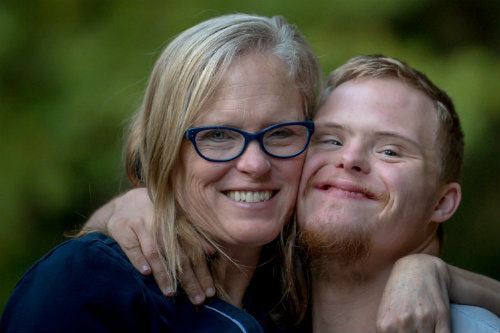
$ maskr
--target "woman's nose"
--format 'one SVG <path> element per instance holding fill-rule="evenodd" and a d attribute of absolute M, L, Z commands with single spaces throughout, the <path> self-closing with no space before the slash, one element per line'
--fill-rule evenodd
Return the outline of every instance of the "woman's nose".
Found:
<path fill-rule="evenodd" d="M 249 174 L 254 177 L 258 177 L 263 175 L 269 171 L 271 167 L 271 163 L 270 159 L 271 157 L 264 152 L 257 141 L 254 141 L 249 143 L 242 155 L 237 158 L 236 168 L 241 172 Z"/>

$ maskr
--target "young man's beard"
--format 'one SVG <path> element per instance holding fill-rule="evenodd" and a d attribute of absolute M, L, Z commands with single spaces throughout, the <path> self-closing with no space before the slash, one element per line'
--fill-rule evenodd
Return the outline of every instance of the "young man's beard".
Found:
<path fill-rule="evenodd" d="M 332 227 L 330 223 L 317 223 L 322 227 L 314 227 L 315 223 L 311 225 L 305 226 L 300 230 L 297 241 L 302 251 L 314 274 L 327 279 L 339 274 L 346 273 L 350 276 L 357 271 L 356 264 L 363 259 L 367 258 L 370 252 L 370 232 L 362 227 L 355 230 L 344 226 L 337 228 Z"/>

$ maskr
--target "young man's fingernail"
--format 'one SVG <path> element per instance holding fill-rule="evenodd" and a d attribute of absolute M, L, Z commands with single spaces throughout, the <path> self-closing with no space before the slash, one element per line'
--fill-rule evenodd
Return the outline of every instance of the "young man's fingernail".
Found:
<path fill-rule="evenodd" d="M 150 267 L 147 265 L 143 265 L 142 268 L 143 273 L 148 273 L 150 271 Z"/>
<path fill-rule="evenodd" d="M 170 286 L 169 285 L 166 289 L 166 294 L 169 296 L 171 296 L 175 294 L 175 293 L 174 289 Z"/>
<path fill-rule="evenodd" d="M 209 297 L 213 297 L 215 294 L 215 290 L 211 287 L 210 287 L 206 289 L 206 296 Z"/>
<path fill-rule="evenodd" d="M 203 300 L 203 297 L 199 295 L 196 295 L 194 298 L 194 302 L 197 304 L 201 304 Z"/>

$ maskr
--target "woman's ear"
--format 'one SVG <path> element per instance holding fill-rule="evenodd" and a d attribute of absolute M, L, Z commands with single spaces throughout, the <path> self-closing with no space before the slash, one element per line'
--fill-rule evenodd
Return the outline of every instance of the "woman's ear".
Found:
<path fill-rule="evenodd" d="M 452 216 L 457 210 L 461 200 L 461 185 L 455 182 L 445 184 L 441 191 L 441 194 L 438 201 L 433 213 L 431 221 L 439 223 L 445 222 L 447 220 L 452 217 Z"/>

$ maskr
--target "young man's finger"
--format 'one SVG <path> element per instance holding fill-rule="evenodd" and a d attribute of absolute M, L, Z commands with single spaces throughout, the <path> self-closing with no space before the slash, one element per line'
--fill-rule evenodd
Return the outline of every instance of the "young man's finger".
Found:
<path fill-rule="evenodd" d="M 205 294 L 192 267 L 191 263 L 186 255 L 183 252 L 181 255 L 181 265 L 182 269 L 181 280 L 182 287 L 185 292 L 190 300 L 194 305 L 198 305 L 202 304 L 205 300 Z"/>

